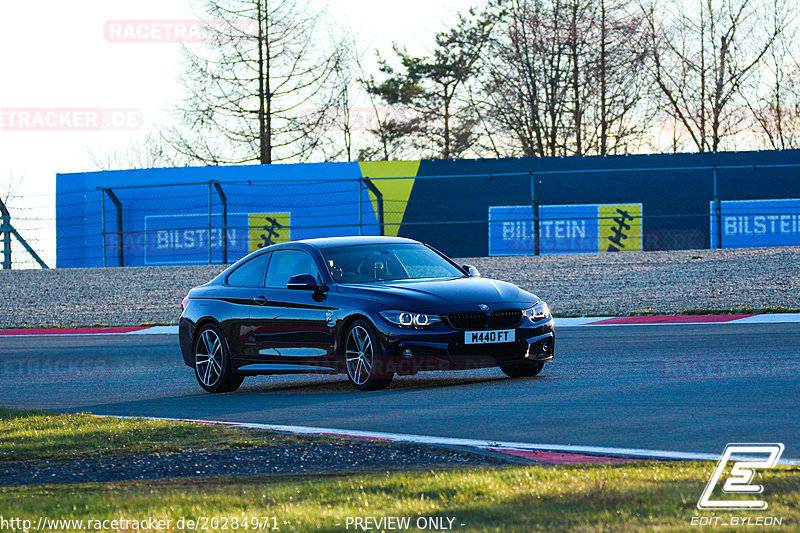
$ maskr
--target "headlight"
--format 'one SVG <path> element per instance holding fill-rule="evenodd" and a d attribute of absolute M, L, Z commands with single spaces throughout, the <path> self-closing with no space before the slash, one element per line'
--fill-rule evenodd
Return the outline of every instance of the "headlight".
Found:
<path fill-rule="evenodd" d="M 544 301 L 540 301 L 540 302 L 533 306 L 529 308 L 524 310 L 524 316 L 525 316 L 533 320 L 538 320 L 546 318 L 550 316 L 550 310 L 548 305 Z"/>
<path fill-rule="evenodd" d="M 379 313 L 384 319 L 393 324 L 406 327 L 424 327 L 441 321 L 439 315 L 432 315 L 408 312 L 404 311 L 397 311 L 391 310 L 389 311 L 384 311 Z"/>

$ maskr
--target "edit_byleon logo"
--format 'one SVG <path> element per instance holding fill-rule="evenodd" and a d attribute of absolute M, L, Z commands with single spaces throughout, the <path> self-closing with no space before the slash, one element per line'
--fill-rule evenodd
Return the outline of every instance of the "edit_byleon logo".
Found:
<path fill-rule="evenodd" d="M 731 443 L 726 446 L 716 467 L 697 504 L 697 508 L 701 510 L 764 510 L 768 508 L 767 501 L 753 497 L 745 499 L 741 496 L 759 494 L 763 493 L 763 485 L 753 483 L 756 470 L 772 468 L 776 466 L 784 450 L 784 445 L 780 443 Z M 722 483 L 721 492 L 724 496 L 715 496 L 714 491 Z M 729 474 L 723 478 L 728 463 L 732 463 Z"/>

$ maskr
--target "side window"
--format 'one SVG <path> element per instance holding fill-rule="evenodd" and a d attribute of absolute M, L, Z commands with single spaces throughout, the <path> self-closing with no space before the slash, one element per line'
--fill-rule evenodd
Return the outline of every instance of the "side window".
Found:
<path fill-rule="evenodd" d="M 228 276 L 227 281 L 228 285 L 239 287 L 264 287 L 265 277 L 267 266 L 270 260 L 271 253 L 264 253 L 249 260 L 238 267 Z"/>
<path fill-rule="evenodd" d="M 318 270 L 314 261 L 311 255 L 305 252 L 293 250 L 280 250 L 272 253 L 273 258 L 270 263 L 266 278 L 266 287 L 275 288 L 286 288 L 291 277 L 303 274 L 309 274 L 317 278 L 318 276 Z"/>

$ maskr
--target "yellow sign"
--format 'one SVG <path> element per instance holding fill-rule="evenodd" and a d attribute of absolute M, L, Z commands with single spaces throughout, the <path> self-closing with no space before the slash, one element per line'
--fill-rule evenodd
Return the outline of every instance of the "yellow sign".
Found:
<path fill-rule="evenodd" d="M 374 178 L 398 178 L 396 179 L 378 179 L 373 182 L 383 195 L 385 231 L 385 235 L 392 236 L 397 236 L 401 226 L 410 196 L 420 164 L 420 160 L 415 161 L 390 161 L 360 162 L 359 166 L 363 177 Z M 377 198 L 370 192 L 369 194 L 377 217 Z"/>
<path fill-rule="evenodd" d="M 249 214 L 249 253 L 270 245 L 280 243 L 291 241 L 291 213 L 285 212 L 283 213 L 267 213 L 259 214 L 253 213 Z"/>
<path fill-rule="evenodd" d="M 599 252 L 630 251 L 642 251 L 642 204 L 622 204 L 620 205 L 598 205 L 599 227 Z"/>

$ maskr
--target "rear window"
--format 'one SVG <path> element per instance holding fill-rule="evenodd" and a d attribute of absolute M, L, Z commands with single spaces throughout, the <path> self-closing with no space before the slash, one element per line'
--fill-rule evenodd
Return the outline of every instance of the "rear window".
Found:
<path fill-rule="evenodd" d="M 270 253 L 264 253 L 253 258 L 247 261 L 235 269 L 232 273 L 228 275 L 227 282 L 229 286 L 244 287 L 264 287 L 267 267 L 270 259 Z"/>

